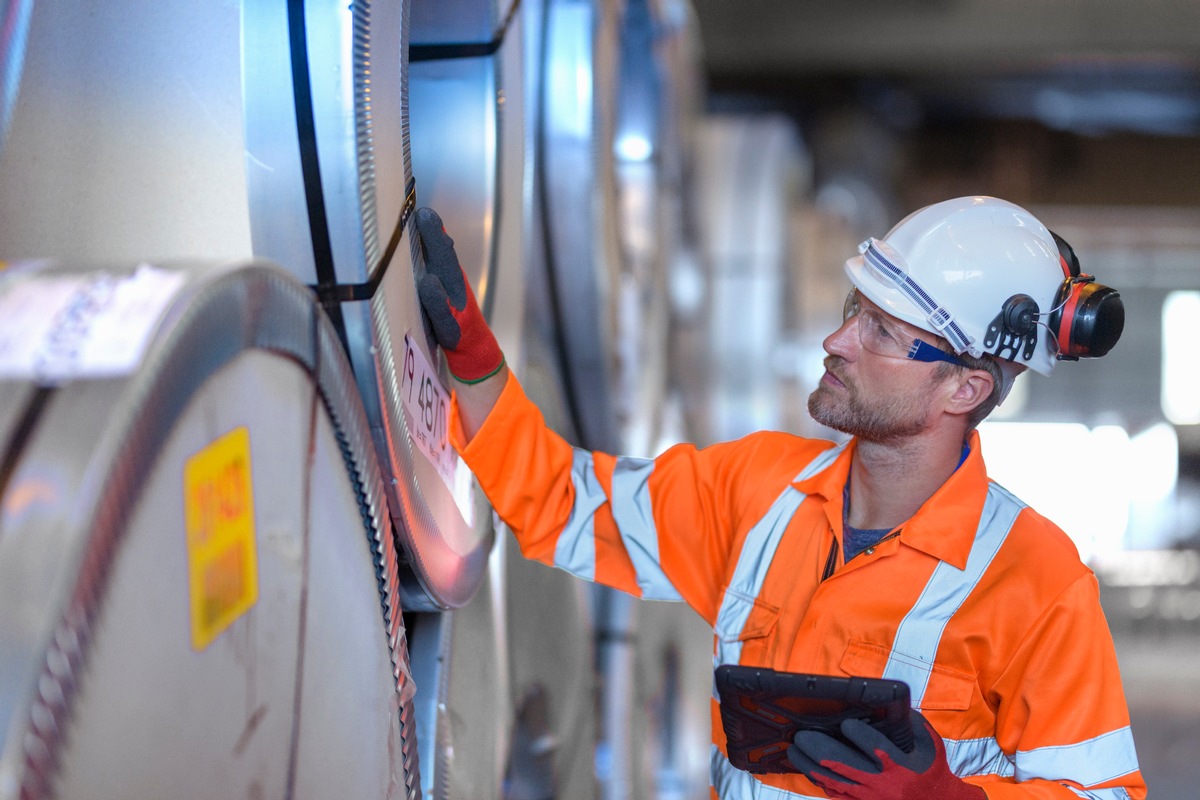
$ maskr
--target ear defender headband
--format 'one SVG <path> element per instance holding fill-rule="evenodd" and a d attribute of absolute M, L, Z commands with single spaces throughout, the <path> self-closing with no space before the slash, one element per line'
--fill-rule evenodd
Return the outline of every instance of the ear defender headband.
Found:
<path fill-rule="evenodd" d="M 1119 294 L 1115 289 L 1095 283 L 1093 276 L 1082 273 L 1078 259 L 1072 248 L 1063 238 L 1051 232 L 1059 250 L 1064 280 L 1058 291 L 1048 322 L 1049 329 L 1057 338 L 1060 361 L 1100 357 L 1109 352 L 1119 339 L 1124 327 L 1124 306 Z"/>

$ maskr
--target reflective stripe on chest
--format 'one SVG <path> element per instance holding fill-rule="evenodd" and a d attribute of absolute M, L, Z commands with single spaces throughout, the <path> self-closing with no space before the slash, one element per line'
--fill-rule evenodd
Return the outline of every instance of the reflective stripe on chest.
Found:
<path fill-rule="evenodd" d="M 949 621 L 976 587 L 1005 540 L 1024 504 L 999 485 L 991 483 L 965 569 L 961 570 L 945 562 L 939 562 L 916 602 L 900 623 L 883 677 L 901 680 L 909 685 L 914 707 L 921 706 L 944 630 Z"/>
<path fill-rule="evenodd" d="M 991 483 L 965 570 L 940 561 L 917 600 L 900 622 L 883 677 L 905 680 L 911 688 L 913 705 L 920 707 L 946 625 L 978 584 L 1000 549 L 1024 504 L 1000 486 Z M 769 568 L 788 525 L 806 496 L 789 484 L 747 535 L 717 617 L 714 665 L 740 663 L 743 646 L 739 636 L 762 590 Z M 842 452 L 844 446 L 821 453 L 795 480 L 804 480 L 827 468 Z"/>
<path fill-rule="evenodd" d="M 744 626 L 765 582 L 767 572 L 786 528 L 806 496 L 789 484 L 764 515 L 748 532 L 717 616 L 717 645 L 714 658 L 714 667 L 727 663 L 736 665 L 740 660 L 742 645 L 737 636 Z M 844 444 L 821 453 L 797 476 L 796 481 L 804 480 L 817 474 L 832 464 L 845 448 Z"/>

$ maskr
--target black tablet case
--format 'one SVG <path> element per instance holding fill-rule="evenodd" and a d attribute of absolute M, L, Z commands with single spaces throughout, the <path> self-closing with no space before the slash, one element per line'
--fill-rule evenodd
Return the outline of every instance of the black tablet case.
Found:
<path fill-rule="evenodd" d="M 873 725 L 905 751 L 912 751 L 913 737 L 909 714 L 910 693 L 907 684 L 898 680 L 779 672 L 764 668 L 722 664 L 714 673 L 729 758 L 734 767 L 753 773 L 796 773 L 786 756 L 787 747 L 799 730 L 818 730 L 841 740 L 840 722 L 849 718 L 859 718 Z"/>

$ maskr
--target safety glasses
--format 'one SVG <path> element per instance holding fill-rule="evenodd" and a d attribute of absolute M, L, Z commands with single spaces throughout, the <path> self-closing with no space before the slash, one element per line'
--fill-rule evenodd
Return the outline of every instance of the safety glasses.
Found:
<path fill-rule="evenodd" d="M 872 278 L 884 285 L 894 287 L 919 310 L 939 334 L 950 342 L 956 352 L 967 350 L 972 341 L 947 309 L 939 305 L 932 295 L 909 272 L 909 268 L 901 254 L 889 247 L 885 242 L 870 238 L 858 245 L 863 265 Z"/>
<path fill-rule="evenodd" d="M 882 313 L 864 305 L 857 289 L 852 289 L 847 296 L 843 308 L 843 323 L 857 317 L 857 327 L 862 347 L 869 352 L 889 358 L 906 359 L 929 363 L 941 361 L 969 368 L 967 364 L 952 354 L 944 351 L 933 345 L 905 333 Z"/>

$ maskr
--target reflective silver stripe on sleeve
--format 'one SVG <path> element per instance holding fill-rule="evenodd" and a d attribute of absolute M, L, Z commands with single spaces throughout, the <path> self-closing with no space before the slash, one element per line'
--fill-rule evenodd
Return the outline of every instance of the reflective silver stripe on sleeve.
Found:
<path fill-rule="evenodd" d="M 723 800 L 821 800 L 820 797 L 791 792 L 761 783 L 750 774 L 733 766 L 716 745 L 712 745 L 710 763 L 710 785 L 715 789 L 717 796 Z"/>
<path fill-rule="evenodd" d="M 1087 786 L 1104 783 L 1134 772 L 1139 769 L 1132 733 L 1129 727 L 1119 729 L 1077 744 L 1038 748 L 1026 751 L 1018 751 L 1015 760 L 1017 781 L 1023 781 L 1038 778 L 1048 780 L 1070 780 Z"/>
<path fill-rule="evenodd" d="M 1003 752 L 994 738 L 965 740 L 944 739 L 948 764 L 952 772 L 959 777 L 992 775 L 1004 778 L 1015 777 L 1027 767 L 1020 762 L 1024 754 L 1019 753 L 1017 757 L 1019 768 Z M 1129 800 L 1129 794 L 1124 787 L 1086 790 L 1065 786 L 1079 797 L 1094 800 Z M 1052 780 L 1070 779 L 1080 783 L 1104 782 L 1137 769 L 1135 756 L 1134 768 L 1098 781 L 1085 781 L 1076 774 L 1069 774 L 1062 770 L 1071 769 L 1071 765 L 1064 765 L 1057 774 L 1025 774 L 1017 780 L 1037 778 Z M 1116 752 L 1111 754 L 1114 764 L 1129 760 L 1127 752 Z M 1075 748 L 1045 748 L 1029 752 L 1042 753 L 1046 750 L 1071 750 Z M 1101 753 L 1094 755 L 1102 764 L 1109 754 Z M 1132 738 L 1126 729 L 1129 751 L 1132 752 Z"/>
<path fill-rule="evenodd" d="M 554 565 L 586 580 L 595 581 L 595 563 L 594 514 L 608 499 L 597 479 L 592 454 L 584 450 L 574 449 L 571 477 L 575 492 L 575 500 L 569 519 L 560 534 L 555 549 Z"/>
<path fill-rule="evenodd" d="M 612 478 L 612 514 L 623 543 L 635 570 L 637 582 L 644 599 L 682 601 L 682 598 L 661 567 L 657 532 L 648 485 L 649 479 L 654 470 L 654 461 L 646 459 L 619 457 L 616 462 Z"/>
<path fill-rule="evenodd" d="M 945 562 L 939 562 L 919 598 L 900 623 L 883 677 L 902 680 L 910 685 L 912 706 L 920 707 L 945 626 L 977 584 L 1000 548 L 1020 511 L 1025 507 L 1022 502 L 997 484 L 991 483 L 965 569 L 961 570 Z"/>
<path fill-rule="evenodd" d="M 1067 788 L 1079 797 L 1091 800 L 1130 800 L 1130 796 L 1127 790 L 1122 787 L 1118 787 L 1096 790 L 1082 790 L 1068 785 Z"/>
<path fill-rule="evenodd" d="M 948 765 L 953 773 L 960 777 L 984 775 L 995 775 L 1001 777 L 1012 777 L 1015 773 L 1015 768 L 1011 760 L 1002 750 L 995 738 L 985 738 L 960 740 L 944 739 Z"/>
<path fill-rule="evenodd" d="M 714 666 L 739 663 L 742 647 L 739 637 L 759 594 L 779 542 L 789 522 L 806 496 L 789 484 L 762 517 L 748 533 L 742 547 L 732 578 L 723 598 L 714 629 L 717 636 L 717 647 L 714 658 Z M 795 481 L 805 480 L 829 466 L 845 448 L 843 444 L 820 453 L 798 476 Z"/>

